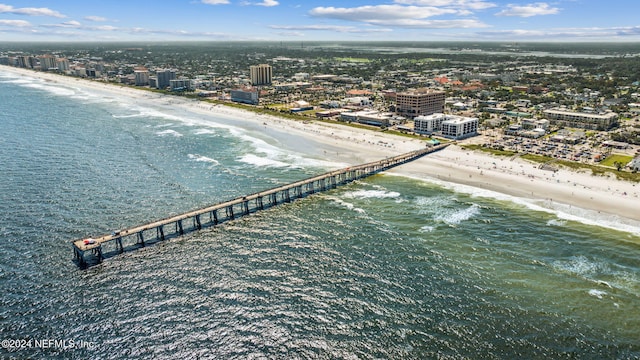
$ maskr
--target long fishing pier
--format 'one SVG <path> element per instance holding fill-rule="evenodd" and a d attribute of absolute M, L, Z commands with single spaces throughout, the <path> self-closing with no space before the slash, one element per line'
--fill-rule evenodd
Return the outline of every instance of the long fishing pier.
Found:
<path fill-rule="evenodd" d="M 178 237 L 190 231 L 199 230 L 205 227 L 214 226 L 226 221 L 236 219 L 243 216 L 319 192 L 326 191 L 362 178 L 370 176 L 417 159 L 427 154 L 441 150 L 449 144 L 437 145 L 377 161 L 333 171 L 278 187 L 244 196 L 185 213 L 103 235 L 98 237 L 78 239 L 72 242 L 74 253 L 74 261 L 82 268 L 97 264 L 108 257 L 122 253 L 126 250 L 138 249 L 148 244 L 159 242 L 171 237 Z M 108 252 L 102 248 L 108 245 L 113 249 Z M 129 241 L 129 245 L 125 246 L 125 239 Z M 132 238 L 135 242 L 131 243 Z"/>

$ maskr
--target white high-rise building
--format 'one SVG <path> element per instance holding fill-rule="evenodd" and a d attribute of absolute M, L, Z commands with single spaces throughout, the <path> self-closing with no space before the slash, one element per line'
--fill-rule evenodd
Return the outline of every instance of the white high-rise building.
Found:
<path fill-rule="evenodd" d="M 134 69 L 135 81 L 135 85 L 138 86 L 144 86 L 149 85 L 149 71 L 146 69 L 136 69 L 135 71 Z"/>

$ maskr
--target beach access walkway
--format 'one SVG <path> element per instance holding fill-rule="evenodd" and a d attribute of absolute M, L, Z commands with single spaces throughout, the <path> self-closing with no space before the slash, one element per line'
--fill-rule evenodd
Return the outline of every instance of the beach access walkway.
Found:
<path fill-rule="evenodd" d="M 181 236 L 187 232 L 197 230 L 211 226 L 278 205 L 290 202 L 318 192 L 326 191 L 362 178 L 370 176 L 417 159 L 427 154 L 435 152 L 445 148 L 448 144 L 433 146 L 377 161 L 336 170 L 281 186 L 251 194 L 181 214 L 95 237 L 79 239 L 72 241 L 74 260 L 80 268 L 84 268 L 101 263 L 104 259 L 130 250 L 134 250 L 156 242 L 163 241 L 168 238 Z M 109 245 L 111 250 L 105 249 Z"/>

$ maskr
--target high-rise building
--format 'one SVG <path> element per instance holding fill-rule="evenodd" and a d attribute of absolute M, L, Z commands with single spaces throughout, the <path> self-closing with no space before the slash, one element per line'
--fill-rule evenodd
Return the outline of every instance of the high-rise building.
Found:
<path fill-rule="evenodd" d="M 16 63 L 18 67 L 25 68 L 34 68 L 34 67 L 36 63 L 36 58 L 29 56 L 18 56 L 17 59 Z"/>
<path fill-rule="evenodd" d="M 163 69 L 165 70 L 160 70 L 156 72 L 156 76 L 157 80 L 156 84 L 158 89 L 165 89 L 170 86 L 170 81 L 176 79 L 176 70 L 172 69 Z"/>
<path fill-rule="evenodd" d="M 149 73 L 147 69 L 145 68 L 139 68 L 134 70 L 135 80 L 135 85 L 138 86 L 145 86 L 149 84 Z"/>
<path fill-rule="evenodd" d="M 396 97 L 396 111 L 399 115 L 414 118 L 418 116 L 444 112 L 445 97 L 445 93 L 441 91 L 435 91 L 428 89 L 420 89 L 401 93 L 398 93 Z"/>
<path fill-rule="evenodd" d="M 58 71 L 65 72 L 69 70 L 70 68 L 69 61 L 65 58 L 58 58 L 56 62 L 56 66 L 58 69 Z"/>
<path fill-rule="evenodd" d="M 48 55 L 43 55 L 39 57 L 40 65 L 40 69 L 44 71 L 52 70 L 56 70 L 57 68 L 57 64 L 56 57 L 46 54 Z"/>
<path fill-rule="evenodd" d="M 272 67 L 267 64 L 256 65 L 250 66 L 250 76 L 252 85 L 267 85 L 271 84 L 272 80 Z"/>

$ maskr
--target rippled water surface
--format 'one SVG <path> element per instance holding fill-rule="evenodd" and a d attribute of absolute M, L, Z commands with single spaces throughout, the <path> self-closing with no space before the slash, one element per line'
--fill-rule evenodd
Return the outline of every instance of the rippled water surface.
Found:
<path fill-rule="evenodd" d="M 0 333 L 4 339 L 51 339 L 90 343 L 89 348 L 1 349 L 3 356 L 77 358 L 149 359 L 204 358 L 229 359 L 264 358 L 400 358 L 405 359 L 458 358 L 640 358 L 640 239 L 634 234 L 566 220 L 510 202 L 455 192 L 429 182 L 382 174 L 347 186 L 115 257 L 85 271 L 79 270 L 72 261 L 70 240 L 130 226 L 303 178 L 341 165 L 337 162 L 296 153 L 256 129 L 244 129 L 223 118 L 218 124 L 165 106 L 158 108 L 23 77 L 0 73 L 0 170 Z"/>

